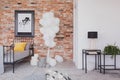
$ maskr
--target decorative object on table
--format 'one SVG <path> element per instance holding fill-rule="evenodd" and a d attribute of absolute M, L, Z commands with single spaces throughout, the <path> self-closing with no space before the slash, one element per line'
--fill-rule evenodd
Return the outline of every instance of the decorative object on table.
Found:
<path fill-rule="evenodd" d="M 35 55 L 31 57 L 31 62 L 30 60 L 31 65 L 35 66 L 38 65 L 38 60 L 39 62 L 38 57 L 39 57 L 38 54 L 33 54 Z"/>
<path fill-rule="evenodd" d="M 114 44 L 115 45 L 108 45 L 104 47 L 104 51 L 103 51 L 105 54 L 112 55 L 111 57 L 112 59 L 114 55 L 120 54 L 120 50 L 119 47 Z"/>
<path fill-rule="evenodd" d="M 0 46 L 0 73 L 1 75 L 4 71 L 3 62 L 3 48 L 4 47 Z"/>
<path fill-rule="evenodd" d="M 52 58 L 51 58 L 49 54 L 50 54 L 50 48 L 53 48 L 56 44 L 54 41 L 54 39 L 56 35 L 56 34 L 59 30 L 59 25 L 60 21 L 59 18 L 57 18 L 55 17 L 53 12 L 47 12 L 43 14 L 42 18 L 39 23 L 41 23 L 39 24 L 43 26 L 41 28 L 40 26 L 40 31 L 43 35 L 43 38 L 45 42 L 45 44 L 48 48 L 47 57 L 47 64 L 52 65 L 50 66 L 55 66 L 56 62 L 56 60 Z"/>
<path fill-rule="evenodd" d="M 32 10 L 15 10 L 15 36 L 21 37 L 25 37 L 23 36 L 27 37 L 25 36 L 32 37 L 34 36 L 34 11 Z"/>
<path fill-rule="evenodd" d="M 98 34 L 97 31 L 89 31 L 88 34 L 88 38 L 98 38 Z"/>
<path fill-rule="evenodd" d="M 90 43 L 89 48 L 92 49 L 96 49 L 96 42 L 95 44 L 97 37 L 98 39 L 98 32 L 96 31 L 88 31 L 88 35 L 87 36 L 90 41 Z"/>
<path fill-rule="evenodd" d="M 56 71 L 48 70 L 46 74 L 46 80 L 73 80 L 66 74 L 64 74 L 60 72 Z"/>

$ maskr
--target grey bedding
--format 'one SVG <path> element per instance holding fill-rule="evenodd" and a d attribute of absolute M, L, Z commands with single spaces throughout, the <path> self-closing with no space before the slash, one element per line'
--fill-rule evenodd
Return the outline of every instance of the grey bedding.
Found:
<path fill-rule="evenodd" d="M 29 56 L 29 50 L 26 50 L 22 52 L 15 52 L 14 55 L 14 62 L 21 59 L 26 57 Z M 4 62 L 8 63 L 9 62 L 10 63 L 11 62 L 12 64 L 13 60 L 13 53 L 12 51 L 10 55 L 10 52 L 4 55 Z"/>

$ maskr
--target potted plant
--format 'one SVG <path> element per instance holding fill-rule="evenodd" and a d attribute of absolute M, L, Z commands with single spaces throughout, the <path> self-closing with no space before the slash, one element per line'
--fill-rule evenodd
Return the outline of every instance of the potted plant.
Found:
<path fill-rule="evenodd" d="M 105 46 L 104 50 L 104 54 L 111 55 L 112 55 L 112 59 L 114 55 L 120 54 L 120 50 L 119 47 L 114 44 L 115 45 L 109 45 Z"/>

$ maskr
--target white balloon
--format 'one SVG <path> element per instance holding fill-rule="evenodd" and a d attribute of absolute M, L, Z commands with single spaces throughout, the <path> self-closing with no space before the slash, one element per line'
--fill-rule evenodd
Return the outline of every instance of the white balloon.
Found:
<path fill-rule="evenodd" d="M 47 19 L 51 17 L 51 18 L 54 17 L 54 13 L 50 12 L 47 12 L 43 14 L 43 18 L 47 18 Z"/>
<path fill-rule="evenodd" d="M 56 34 L 59 30 L 59 26 L 60 20 L 59 19 L 55 17 L 53 12 L 46 12 L 48 13 L 44 13 L 42 18 L 39 22 L 42 26 L 40 29 L 41 33 L 43 34 L 43 38 L 45 42 L 45 45 L 48 46 L 48 49 L 54 47 L 56 44 L 54 41 L 54 39 L 56 35 Z M 54 66 L 56 65 L 56 60 L 49 57 L 49 54 L 47 56 L 47 63 L 49 63 L 49 65 Z M 48 53 L 50 53 L 49 50 L 48 51 Z"/>
<path fill-rule="evenodd" d="M 56 60 L 51 58 L 49 60 L 49 65 L 53 67 L 56 65 Z"/>
<path fill-rule="evenodd" d="M 55 57 L 56 61 L 61 63 L 62 61 L 63 63 L 63 57 L 59 55 L 56 55 Z"/>

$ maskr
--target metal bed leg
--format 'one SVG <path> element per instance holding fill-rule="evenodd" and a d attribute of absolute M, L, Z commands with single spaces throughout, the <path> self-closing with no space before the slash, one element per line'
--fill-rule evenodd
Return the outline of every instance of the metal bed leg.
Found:
<path fill-rule="evenodd" d="M 14 74 L 14 69 L 15 65 L 13 62 L 13 72 Z"/>

